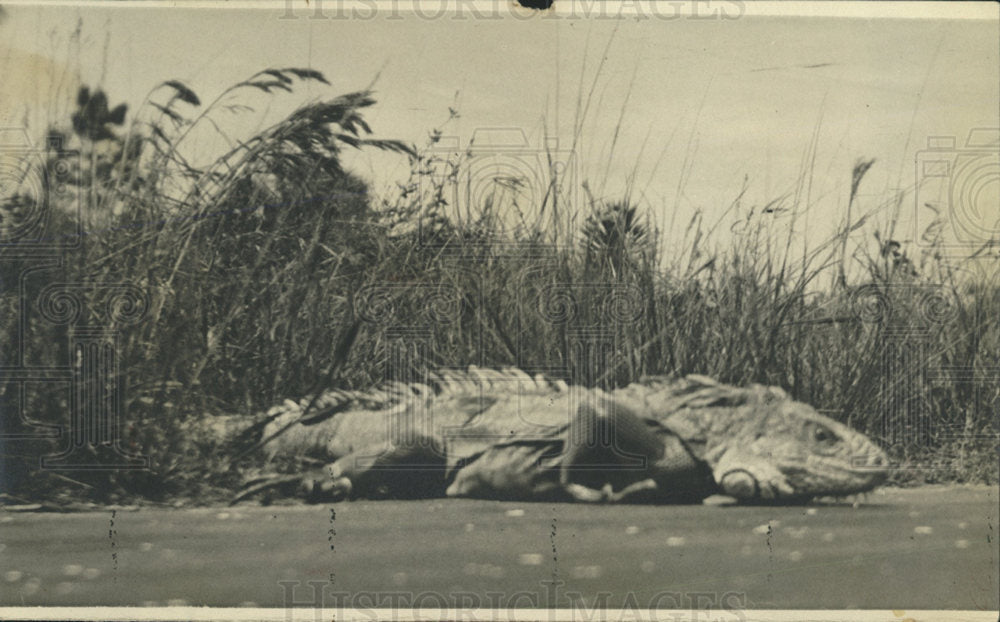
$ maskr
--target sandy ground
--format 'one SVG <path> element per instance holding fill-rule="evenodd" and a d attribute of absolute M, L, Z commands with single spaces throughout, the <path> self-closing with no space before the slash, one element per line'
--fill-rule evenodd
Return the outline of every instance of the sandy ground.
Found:
<path fill-rule="evenodd" d="M 686 506 L 600 506 L 459 500 L 352 502 L 333 505 L 196 509 L 149 509 L 62 514 L 0 512 L 0 605 L 286 606 L 526 608 L 569 607 L 708 609 L 778 608 L 998 609 L 998 488 L 986 486 L 929 486 L 876 491 L 857 503 L 792 507 Z"/>

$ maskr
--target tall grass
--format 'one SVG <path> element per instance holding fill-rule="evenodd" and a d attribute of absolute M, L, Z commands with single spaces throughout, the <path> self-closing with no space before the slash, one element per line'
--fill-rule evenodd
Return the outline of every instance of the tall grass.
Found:
<path fill-rule="evenodd" d="M 74 183 L 85 205 L 86 239 L 54 269 L 29 271 L 24 259 L 4 262 L 4 283 L 26 276 L 27 297 L 36 297 L 53 283 L 131 283 L 145 294 L 143 321 L 120 328 L 127 444 L 153 462 L 149 472 L 38 474 L 37 455 L 53 450 L 52 442 L 4 455 L 5 481 L 13 498 L 208 498 L 240 475 L 233 456 L 222 455 L 202 431 L 222 414 L 252 417 L 283 399 L 309 397 L 330 386 L 368 387 L 387 378 L 420 379 L 428 368 L 515 365 L 591 386 L 619 386 L 648 375 L 702 373 L 733 384 L 771 383 L 883 442 L 902 466 L 899 480 L 997 481 L 993 434 L 1000 393 L 992 371 L 1000 367 L 1000 289 L 996 282 L 961 278 L 962 266 L 934 257 L 918 270 L 885 231 L 867 256 L 846 256 L 847 241 L 861 235 L 857 222 L 848 222 L 837 236 L 798 258 L 774 221 L 779 202 L 758 208 L 734 201 L 730 211 L 743 219 L 731 242 L 720 246 L 700 217 L 690 220 L 684 246 L 670 246 L 631 199 L 552 205 L 577 226 L 549 227 L 539 219 L 511 227 L 500 204 L 470 205 L 461 218 L 448 201 L 468 156 L 445 160 L 433 149 L 439 130 L 423 148 L 372 138 L 362 112 L 376 101 L 370 92 L 351 93 L 305 106 L 252 136 L 233 136 L 220 129 L 226 115 L 250 114 L 246 101 L 291 91 L 304 81 L 326 82 L 318 71 L 292 68 L 263 71 L 229 88 L 208 105 L 181 82 L 167 81 L 155 89 L 127 127 L 102 92 L 81 94 L 74 130 L 61 133 L 83 153 Z M 375 200 L 365 182 L 340 164 L 344 148 L 388 149 L 410 159 L 411 175 L 394 198 Z M 69 329 L 28 314 L 23 350 L 35 365 L 66 364 Z M 67 424 L 65 392 L 24 385 L 23 405 L 36 421 Z M 220 133 L 231 148 L 208 165 L 191 162 L 183 145 L 206 128 Z M 3 339 L 17 342 L 19 300 L 4 292 Z M 110 294 L 96 285 L 83 293 L 83 312 L 97 318 Z M 870 163 L 860 163 L 851 176 L 851 205 Z M 4 379 L 0 389 L 8 400 L 21 389 Z M 70 218 L 57 205 L 52 218 Z M 998 274 L 994 259 L 984 274 Z"/>

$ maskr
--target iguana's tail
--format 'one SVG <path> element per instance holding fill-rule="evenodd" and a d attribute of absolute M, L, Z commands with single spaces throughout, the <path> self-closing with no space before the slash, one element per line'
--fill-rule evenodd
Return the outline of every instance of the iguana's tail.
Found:
<path fill-rule="evenodd" d="M 357 318 L 343 333 L 334 350 L 332 363 L 312 392 L 313 396 L 301 413 L 300 418 L 290 422 L 275 432 L 264 438 L 264 430 L 274 420 L 286 411 L 278 409 L 252 424 L 238 434 L 232 441 L 234 462 L 259 449 L 290 427 L 298 423 L 306 425 L 324 420 L 351 405 L 346 403 L 316 411 L 314 409 L 323 394 L 323 388 L 330 385 L 337 371 L 343 366 L 360 330 L 361 321 Z"/>

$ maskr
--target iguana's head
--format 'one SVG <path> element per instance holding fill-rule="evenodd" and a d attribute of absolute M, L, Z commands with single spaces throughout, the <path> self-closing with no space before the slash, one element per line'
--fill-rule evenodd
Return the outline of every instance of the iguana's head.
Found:
<path fill-rule="evenodd" d="M 715 480 L 724 493 L 745 502 L 766 502 L 804 500 L 821 496 L 842 496 L 869 491 L 885 481 L 889 462 L 885 453 L 864 435 L 815 411 L 811 406 L 788 399 L 780 399 L 765 403 L 749 404 L 739 409 L 742 421 L 735 421 L 729 432 L 740 432 L 732 436 L 711 438 L 706 446 L 706 459 L 711 466 Z"/>
<path fill-rule="evenodd" d="M 843 496 L 869 491 L 886 480 L 889 462 L 885 453 L 864 435 L 819 413 L 809 405 L 792 400 L 781 388 L 755 385 L 745 388 L 727 386 L 699 376 L 691 376 L 672 386 L 669 407 L 675 414 L 662 422 L 687 443 L 689 448 L 707 463 L 721 492 L 744 502 L 780 503 L 802 501 L 821 496 Z"/>

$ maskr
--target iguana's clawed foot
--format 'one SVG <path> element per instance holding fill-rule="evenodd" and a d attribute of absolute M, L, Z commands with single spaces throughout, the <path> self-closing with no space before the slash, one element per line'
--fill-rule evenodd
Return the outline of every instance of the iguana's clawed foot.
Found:
<path fill-rule="evenodd" d="M 639 494 L 658 490 L 658 486 L 655 480 L 650 478 L 641 480 L 628 485 L 620 491 L 614 494 L 611 500 L 613 502 L 619 502 Z"/>
<path fill-rule="evenodd" d="M 229 504 L 232 505 L 262 493 L 266 495 L 277 489 L 284 495 L 293 495 L 297 491 L 300 497 L 311 503 L 338 501 L 350 498 L 354 490 L 353 482 L 347 477 L 342 475 L 340 469 L 334 464 L 330 464 L 321 471 L 317 470 L 304 476 L 294 475 L 270 475 L 256 478 L 247 482 Z"/>
<path fill-rule="evenodd" d="M 618 503 L 626 500 L 630 497 L 639 493 L 656 490 L 658 486 L 653 479 L 646 479 L 637 482 L 633 482 L 619 491 L 615 492 L 610 483 L 605 484 L 600 490 L 571 482 L 564 484 L 564 489 L 577 501 L 593 503 Z"/>
<path fill-rule="evenodd" d="M 323 468 L 322 474 L 318 474 L 314 477 L 303 477 L 300 487 L 300 491 L 303 497 L 312 503 L 334 501 L 340 501 L 351 497 L 353 490 L 353 483 L 349 478 L 343 475 L 340 467 L 336 463 L 332 463 Z"/>
<path fill-rule="evenodd" d="M 314 503 L 332 501 L 340 501 L 349 498 L 353 490 L 353 485 L 350 479 L 346 477 L 339 477 L 332 479 L 324 477 L 318 478 L 311 478 L 307 477 L 302 479 L 300 491 L 303 497 L 308 501 Z"/>
<path fill-rule="evenodd" d="M 575 500 L 590 503 L 604 503 L 609 501 L 612 493 L 610 484 L 607 484 L 600 490 L 574 483 L 565 483 L 564 488 Z"/>

